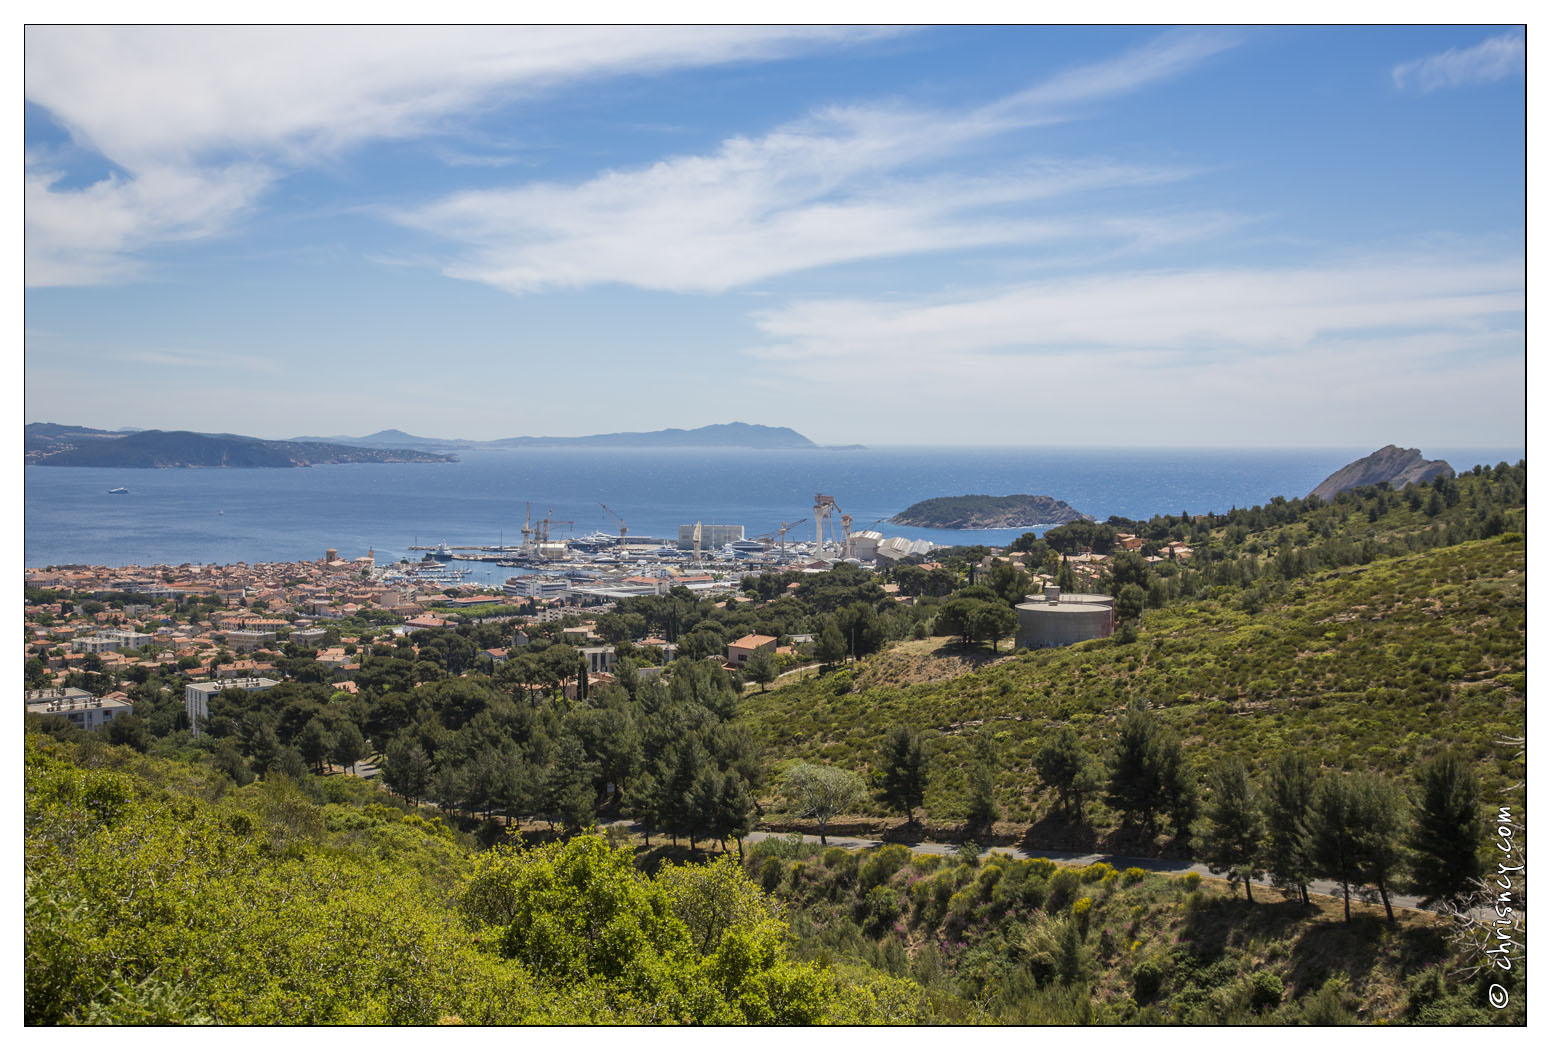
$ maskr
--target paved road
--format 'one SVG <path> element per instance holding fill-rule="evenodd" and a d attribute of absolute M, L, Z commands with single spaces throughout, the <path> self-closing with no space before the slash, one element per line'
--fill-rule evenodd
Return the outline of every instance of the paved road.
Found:
<path fill-rule="evenodd" d="M 1048 850 L 1028 851 L 1018 847 L 990 847 L 987 852 L 999 852 L 1018 859 L 1045 858 L 1062 864 L 1082 866 L 1102 861 L 1122 870 L 1132 867 L 1178 876 L 1194 871 L 1205 878 L 1214 875 L 1205 864 L 1180 859 L 1139 858 L 1102 853 L 1083 853 Z M 916 853 L 942 855 L 955 854 L 960 849 L 958 844 L 894 841 L 906 846 Z M 883 845 L 885 841 L 832 835 L 827 837 L 827 845 L 853 849 L 864 849 Z M 1340 899 L 1342 895 L 1341 884 L 1316 879 L 1309 884 L 1310 891 Z M 1420 909 L 1420 904 L 1417 898 L 1390 893 L 1390 901 L 1395 908 Z M 1375 891 L 1353 887 L 1351 896 L 1355 902 L 1368 902 L 1382 905 Z M 773 838 L 788 838 L 791 834 L 754 831 L 745 838 L 750 842 Z M 815 835 L 803 835 L 804 843 L 819 843 L 819 837 Z M 1269 884 L 1257 881 L 1253 884 L 1257 889 L 1274 890 Z"/>

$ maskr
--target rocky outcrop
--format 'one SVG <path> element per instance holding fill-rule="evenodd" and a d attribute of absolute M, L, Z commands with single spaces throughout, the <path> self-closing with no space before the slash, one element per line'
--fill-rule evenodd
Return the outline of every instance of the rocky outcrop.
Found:
<path fill-rule="evenodd" d="M 1444 460 L 1425 460 L 1418 449 L 1402 449 L 1393 445 L 1388 445 L 1343 467 L 1319 484 L 1309 495 L 1328 501 L 1344 490 L 1383 483 L 1387 483 L 1392 489 L 1400 489 L 1409 484 L 1421 483 L 1439 477 L 1453 477 L 1456 471 Z"/>

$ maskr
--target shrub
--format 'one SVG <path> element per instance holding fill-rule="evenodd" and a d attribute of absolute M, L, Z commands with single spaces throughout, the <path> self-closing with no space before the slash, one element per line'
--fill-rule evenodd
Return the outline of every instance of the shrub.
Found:
<path fill-rule="evenodd" d="M 767 857 L 759 868 L 761 886 L 767 892 L 773 891 L 780 883 L 785 870 L 785 863 L 779 857 Z"/>
<path fill-rule="evenodd" d="M 1256 1011 L 1280 1005 L 1284 990 L 1283 981 L 1279 975 L 1268 971 L 1257 972 L 1249 981 L 1249 1003 Z"/>
<path fill-rule="evenodd" d="M 1348 1003 L 1348 985 L 1344 976 L 1336 976 L 1327 980 L 1318 992 L 1305 1001 L 1301 1019 L 1304 1024 L 1314 1026 L 1334 1026 L 1351 1024 L 1355 1019 Z"/>
<path fill-rule="evenodd" d="M 1142 881 L 1145 876 L 1145 871 L 1138 867 L 1133 866 L 1126 869 L 1123 874 L 1124 880 L 1127 885 L 1133 885 Z"/>
<path fill-rule="evenodd" d="M 1099 861 L 1086 866 L 1079 871 L 1079 877 L 1083 883 L 1093 883 L 1104 879 L 1116 871 L 1113 866 L 1106 862 Z"/>
<path fill-rule="evenodd" d="M 1162 967 L 1155 960 L 1145 960 L 1137 964 L 1133 972 L 1133 989 L 1135 1001 L 1140 1004 L 1150 1001 L 1157 993 L 1161 987 L 1164 975 Z"/>
<path fill-rule="evenodd" d="M 860 866 L 858 880 L 858 888 L 860 892 L 865 893 L 886 882 L 910 861 L 911 853 L 907 847 L 897 844 L 889 844 L 868 853 Z"/>
<path fill-rule="evenodd" d="M 1202 881 L 1200 874 L 1192 871 L 1185 874 L 1180 880 L 1181 884 L 1186 892 L 1192 892 L 1199 888 Z"/>
<path fill-rule="evenodd" d="M 1060 869 L 1049 879 L 1047 887 L 1046 910 L 1052 914 L 1063 911 L 1075 900 L 1080 883 L 1078 872 L 1072 869 Z"/>

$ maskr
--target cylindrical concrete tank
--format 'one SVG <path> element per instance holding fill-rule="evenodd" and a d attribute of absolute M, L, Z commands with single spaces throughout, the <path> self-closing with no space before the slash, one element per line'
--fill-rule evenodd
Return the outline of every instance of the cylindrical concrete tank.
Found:
<path fill-rule="evenodd" d="M 1111 636 L 1114 630 L 1114 600 L 1112 596 L 1095 594 L 1063 594 L 1056 593 L 1034 598 L 1017 606 L 1018 624 L 1016 643 L 1017 648 L 1043 648 L 1067 645 L 1091 639 Z"/>

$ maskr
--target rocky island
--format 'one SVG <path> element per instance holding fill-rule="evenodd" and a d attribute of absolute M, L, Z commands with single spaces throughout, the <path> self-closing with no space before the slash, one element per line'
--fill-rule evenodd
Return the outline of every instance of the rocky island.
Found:
<path fill-rule="evenodd" d="M 978 494 L 928 499 L 915 504 L 889 519 L 892 524 L 941 529 L 1002 529 L 1057 525 L 1075 521 L 1092 521 L 1093 517 L 1073 508 L 1064 501 L 1043 495 L 1016 494 L 1004 496 Z"/>
<path fill-rule="evenodd" d="M 1425 460 L 1418 449 L 1402 449 L 1394 445 L 1388 445 L 1339 469 L 1314 488 L 1310 495 L 1328 501 L 1343 491 L 1359 487 L 1384 483 L 1397 490 L 1406 486 L 1432 480 L 1437 477 L 1453 477 L 1456 471 L 1444 460 Z"/>

